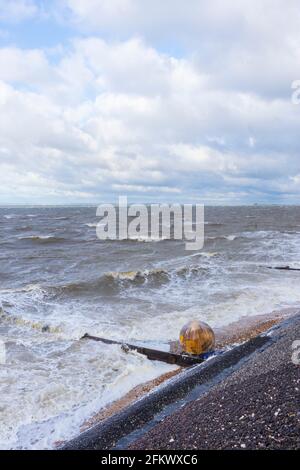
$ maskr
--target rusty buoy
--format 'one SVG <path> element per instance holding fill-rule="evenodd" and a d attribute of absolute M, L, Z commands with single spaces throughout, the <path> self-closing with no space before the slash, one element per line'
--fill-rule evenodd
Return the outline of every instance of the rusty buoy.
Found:
<path fill-rule="evenodd" d="M 180 338 L 179 338 L 181 346 L 184 352 L 189 354 L 198 355 L 209 351 L 213 349 L 215 344 L 215 337 L 214 333 L 212 329 L 209 325 L 204 322 L 196 320 L 193 320 L 184 325 L 180 332 Z"/>

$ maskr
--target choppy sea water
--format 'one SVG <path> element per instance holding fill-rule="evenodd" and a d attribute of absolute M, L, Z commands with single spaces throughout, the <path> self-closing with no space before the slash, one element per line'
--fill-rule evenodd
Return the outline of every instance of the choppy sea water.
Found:
<path fill-rule="evenodd" d="M 201 251 L 185 251 L 185 242 L 176 240 L 148 241 L 143 240 L 101 241 L 96 238 L 96 209 L 91 207 L 0 208 L 0 448 L 53 448 L 56 442 L 74 437 L 78 432 L 83 421 L 106 404 L 122 396 L 136 385 L 171 370 L 173 366 L 152 362 L 139 354 L 123 352 L 120 347 L 79 340 L 86 332 L 104 337 L 129 341 L 142 340 L 151 344 L 176 339 L 180 329 L 187 320 L 198 318 L 208 322 L 212 327 L 225 325 L 242 317 L 266 313 L 276 309 L 298 306 L 300 302 L 299 272 L 268 270 L 267 266 L 289 265 L 300 268 L 300 207 L 254 206 L 250 207 L 209 207 L 205 209 L 205 246 Z"/>

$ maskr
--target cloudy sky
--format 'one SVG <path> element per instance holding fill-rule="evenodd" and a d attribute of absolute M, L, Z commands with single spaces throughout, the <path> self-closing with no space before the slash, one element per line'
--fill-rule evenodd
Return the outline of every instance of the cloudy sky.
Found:
<path fill-rule="evenodd" d="M 300 78 L 300 8 L 297 0 L 102 0 L 0 0 L 0 203 L 98 203 L 116 200 L 117 195 L 126 195 L 134 201 L 159 201 L 204 202 L 209 204 L 282 203 L 300 203 L 300 107 L 291 102 L 292 82 Z"/>

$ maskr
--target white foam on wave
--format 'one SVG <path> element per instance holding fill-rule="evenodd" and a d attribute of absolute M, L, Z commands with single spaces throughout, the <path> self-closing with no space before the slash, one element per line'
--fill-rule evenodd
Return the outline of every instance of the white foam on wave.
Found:
<path fill-rule="evenodd" d="M 151 276 L 162 275 L 166 275 L 168 274 L 166 270 L 161 268 L 153 268 L 155 269 L 150 269 L 142 271 L 137 270 L 139 271 L 117 272 L 110 272 L 106 274 L 107 277 L 116 280 L 128 280 L 133 281 L 137 279 L 142 279 L 146 280 Z"/>
<path fill-rule="evenodd" d="M 216 252 L 198 252 L 196 253 L 195 253 L 191 255 L 190 254 L 190 258 L 194 257 L 198 257 L 211 258 L 216 256 L 220 253 Z"/>
<path fill-rule="evenodd" d="M 18 236 L 17 239 L 21 241 L 31 241 L 33 242 L 42 244 L 43 243 L 50 243 L 61 242 L 65 241 L 65 238 L 63 237 L 59 237 L 52 234 L 48 234 L 46 235 L 36 235 L 22 236 Z"/>
<path fill-rule="evenodd" d="M 237 237 L 236 235 L 229 235 L 225 237 L 226 239 L 230 241 L 234 241 Z"/>
<path fill-rule="evenodd" d="M 137 236 L 132 236 L 119 241 L 129 241 L 145 243 L 155 243 L 169 240 L 169 238 L 161 236 L 162 237 L 158 236 L 158 237 L 151 236 L 135 235 Z"/>
<path fill-rule="evenodd" d="M 86 223 L 85 226 L 92 228 L 95 228 L 99 225 L 96 223 Z"/>
<path fill-rule="evenodd" d="M 275 281 L 266 283 L 258 288 L 254 287 L 238 291 L 227 300 L 221 300 L 218 302 L 199 306 L 195 305 L 185 310 L 172 311 L 172 313 L 168 312 L 147 318 L 143 322 L 135 324 L 131 331 L 134 338 L 147 341 L 149 337 L 150 332 L 155 332 L 155 340 L 163 342 L 178 338 L 179 332 L 183 325 L 188 321 L 192 319 L 199 319 L 207 322 L 213 327 L 223 326 L 239 320 L 243 317 L 253 316 L 266 314 L 280 309 L 300 306 L 300 293 L 296 282 L 289 285 L 283 281 L 279 286 Z"/>
<path fill-rule="evenodd" d="M 0 289 L 0 295 L 3 294 L 10 293 L 29 292 L 36 291 L 40 292 L 44 292 L 44 291 L 43 287 L 39 284 L 26 284 L 28 285 L 17 287 Z"/>
<path fill-rule="evenodd" d="M 242 237 L 252 239 L 252 238 L 257 239 L 263 238 L 276 236 L 281 234 L 281 232 L 272 230 L 261 230 L 259 231 L 244 231 L 238 234 L 239 237 Z"/>
<path fill-rule="evenodd" d="M 146 243 L 147 243 L 164 241 L 168 239 L 165 237 L 157 237 L 147 236 L 138 235 L 134 236 L 122 239 L 117 238 L 106 238 L 107 241 L 117 241 L 122 242 L 130 241 Z M 108 224 L 99 222 L 97 223 L 85 223 L 84 225 L 90 228 L 96 228 L 99 226 L 104 226 Z"/>
<path fill-rule="evenodd" d="M 276 236 L 285 235 L 281 233 L 282 232 L 272 230 L 268 231 L 267 230 L 264 230 L 260 231 L 246 231 L 240 232 L 235 234 L 225 235 L 207 236 L 207 240 L 218 240 L 222 239 L 230 241 L 233 241 L 240 238 L 257 239 L 261 239 L 268 238 Z"/>
<path fill-rule="evenodd" d="M 147 360 L 145 357 L 133 352 L 125 353 L 119 346 L 103 344 L 85 340 L 74 343 L 67 343 L 64 349 L 58 342 L 57 349 L 53 344 L 48 348 L 40 348 L 38 343 L 26 348 L 21 343 L 17 346 L 10 341 L 7 351 L 7 364 L 1 367 L 0 377 L 5 386 L 6 393 L 2 393 L 0 415 L 1 422 L 0 437 L 0 449 L 43 449 L 56 447 L 54 443 L 75 437 L 84 421 L 104 406 L 122 396 L 138 384 L 155 378 L 164 373 L 175 369 L 177 367 Z M 18 382 L 23 387 L 18 387 Z M 21 347 L 22 353 L 18 353 Z"/>
<path fill-rule="evenodd" d="M 205 239 L 210 240 L 224 240 L 233 241 L 238 238 L 238 235 L 230 234 L 232 235 L 223 235 L 213 236 L 209 236 Z"/>
<path fill-rule="evenodd" d="M 55 237 L 54 236 L 49 234 L 50 235 L 38 235 L 22 236 L 18 237 L 18 239 L 23 240 L 46 240 L 50 239 Z"/>

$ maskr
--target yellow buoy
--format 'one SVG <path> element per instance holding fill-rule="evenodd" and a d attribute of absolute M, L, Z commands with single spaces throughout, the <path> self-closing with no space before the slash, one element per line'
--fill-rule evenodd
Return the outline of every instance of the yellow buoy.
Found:
<path fill-rule="evenodd" d="M 213 331 L 211 327 L 207 324 L 201 321 L 193 320 L 184 325 L 180 332 L 180 343 L 182 348 L 185 353 L 197 355 L 204 353 L 213 349 L 215 342 L 215 336 Z"/>

